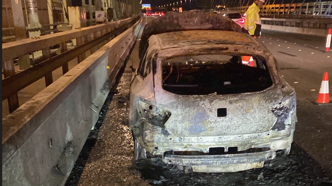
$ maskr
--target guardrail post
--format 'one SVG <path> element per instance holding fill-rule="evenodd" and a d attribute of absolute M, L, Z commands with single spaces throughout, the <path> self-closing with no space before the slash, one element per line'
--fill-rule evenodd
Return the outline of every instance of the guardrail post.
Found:
<path fill-rule="evenodd" d="M 319 11 L 318 15 L 322 15 L 323 13 L 323 4 L 324 2 L 320 1 L 322 0 L 319 0 L 320 12 Z"/>
<path fill-rule="evenodd" d="M 16 1 L 8 1 L 6 2 L 10 2 L 12 10 L 12 17 L 14 25 L 15 35 L 17 40 L 24 39 L 26 38 L 26 32 L 25 25 L 23 17 L 22 5 L 22 1 L 20 0 Z M 29 55 L 24 55 L 19 57 L 18 63 L 20 70 L 24 70 L 30 68 L 30 60 Z"/>
<path fill-rule="evenodd" d="M 84 37 L 83 36 L 78 38 L 77 39 L 77 46 L 84 44 Z M 84 59 L 84 55 L 82 54 L 78 56 L 78 63 L 82 62 Z"/>
<path fill-rule="evenodd" d="M 97 31 L 95 34 L 95 38 L 97 38 L 101 36 L 101 31 Z M 96 47 L 94 47 L 94 51 L 98 50 L 100 48 L 100 44 L 96 45 Z"/>
<path fill-rule="evenodd" d="M 291 3 L 289 4 L 288 5 L 287 13 L 289 16 L 291 9 L 290 11 L 291 7 Z"/>
<path fill-rule="evenodd" d="M 45 78 L 46 87 L 53 83 L 53 79 L 52 72 L 49 73 L 51 74 L 46 75 Z M 45 49 L 42 50 L 43 58 L 48 59 L 49 59 L 51 55 L 50 50 L 49 48 Z"/>
<path fill-rule="evenodd" d="M 3 66 L 4 76 L 5 78 L 11 76 L 15 74 L 15 70 L 13 62 L 13 60 L 10 60 L 3 62 Z M 12 95 L 8 98 L 8 100 L 9 112 L 11 113 L 19 107 L 18 93 L 17 95 L 17 93 Z"/>
<path fill-rule="evenodd" d="M 63 44 L 62 42 L 60 46 L 61 48 L 61 53 L 65 52 L 66 50 L 67 52 L 67 44 L 65 41 Z M 63 74 L 64 74 L 69 71 L 69 67 L 67 62 L 66 65 L 65 63 L 62 67 Z"/>
<path fill-rule="evenodd" d="M 103 31 L 102 29 L 102 35 L 105 35 L 107 33 L 107 29 L 106 27 Z M 103 42 L 103 46 L 104 45 L 109 42 L 106 40 Z"/>
<path fill-rule="evenodd" d="M 90 41 L 94 40 L 95 36 L 94 37 L 94 33 L 93 33 L 89 34 L 88 38 L 89 36 L 89 41 Z M 92 47 L 90 50 L 90 52 L 91 54 L 95 52 L 95 50 L 96 52 L 95 47 Z"/>
<path fill-rule="evenodd" d="M 105 40 L 103 45 L 105 45 L 110 41 L 108 40 L 109 39 Z M 107 27 L 104 31 L 103 35 L 107 34 Z"/>

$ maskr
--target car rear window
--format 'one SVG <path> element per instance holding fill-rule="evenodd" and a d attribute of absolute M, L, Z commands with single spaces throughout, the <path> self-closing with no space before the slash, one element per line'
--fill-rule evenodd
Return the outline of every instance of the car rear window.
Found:
<path fill-rule="evenodd" d="M 199 55 L 195 56 L 187 56 L 177 57 L 167 60 L 162 63 L 162 80 L 163 89 L 176 94 L 185 95 L 202 95 L 214 93 L 221 94 L 227 94 L 251 92 L 260 91 L 270 87 L 273 83 L 264 59 L 257 56 L 206 55 Z"/>
<path fill-rule="evenodd" d="M 240 13 L 230 13 L 226 15 L 229 17 L 227 18 L 233 19 L 237 19 L 242 18 L 242 17 Z"/>

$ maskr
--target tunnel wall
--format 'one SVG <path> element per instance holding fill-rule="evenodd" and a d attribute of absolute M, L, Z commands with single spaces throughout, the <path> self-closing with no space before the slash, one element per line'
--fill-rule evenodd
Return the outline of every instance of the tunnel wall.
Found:
<path fill-rule="evenodd" d="M 44 185 L 64 185 L 84 144 L 89 133 L 97 121 L 102 106 L 114 82 L 119 69 L 123 64 L 135 41 L 134 31 L 138 23 L 118 36 L 76 66 L 67 73 L 23 105 L 4 120 L 3 121 L 6 125 L 21 126 L 23 121 L 23 126 L 9 139 L 2 142 L 2 184 L 10 186 L 21 185 L 27 186 Z M 26 114 L 23 119 L 17 119 L 20 114 Z M 31 135 L 25 140 L 21 137 L 25 135 Z"/>

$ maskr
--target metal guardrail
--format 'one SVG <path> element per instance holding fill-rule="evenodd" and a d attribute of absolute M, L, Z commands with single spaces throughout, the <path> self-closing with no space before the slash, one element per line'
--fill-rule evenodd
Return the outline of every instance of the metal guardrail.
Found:
<path fill-rule="evenodd" d="M 314 2 L 307 2 L 303 1 L 303 3 L 288 3 L 274 4 L 275 1 L 267 1 L 267 3 L 261 8 L 261 12 L 260 13 L 265 16 L 266 15 L 279 15 L 283 14 L 284 15 L 295 15 L 308 16 L 306 17 L 313 16 L 327 16 L 332 15 L 332 1 Z M 246 1 L 247 3 L 245 6 L 244 4 L 241 6 L 228 8 L 232 10 L 237 10 L 243 13 L 245 13 L 248 8 L 253 2 L 251 1 Z"/>
<path fill-rule="evenodd" d="M 274 25 L 287 26 L 299 27 L 304 28 L 323 29 L 327 29 L 332 27 L 332 18 L 302 18 L 298 18 L 294 16 L 285 17 L 275 16 L 269 16 L 267 17 L 265 16 L 261 18 L 264 24 Z"/>
<path fill-rule="evenodd" d="M 326 37 L 329 28 L 332 28 L 332 1 L 300 3 L 269 4 L 273 1 L 268 1 L 261 9 L 260 13 L 262 21 L 262 28 L 265 29 L 286 32 L 301 34 L 314 35 L 322 36 Z M 251 4 L 247 0 L 247 5 L 243 6 L 228 8 L 231 10 L 235 10 L 240 12 L 244 14 Z"/>
<path fill-rule="evenodd" d="M 17 92 L 41 78 L 45 76 L 46 87 L 53 83 L 52 72 L 53 71 L 62 66 L 64 75 L 68 70 L 68 62 L 78 56 L 78 62 L 81 62 L 85 57 L 84 52 L 90 49 L 92 54 L 96 50 L 96 46 L 105 42 L 109 38 L 118 34 L 133 24 L 139 17 L 133 17 L 118 21 L 95 26 L 82 28 L 80 29 L 62 32 L 50 35 L 41 36 L 33 39 L 31 38 L 2 44 L 2 55 L 3 71 L 5 79 L 2 80 L 2 100 L 8 99 L 10 113 L 17 109 L 19 106 L 18 96 Z M 31 65 L 32 67 L 19 73 L 15 72 L 13 61 L 15 58 L 35 52 L 41 50 L 42 50 L 42 57 L 44 61 L 40 63 Z M 51 58 L 50 47 L 58 44 L 61 46 L 61 54 L 55 57 Z M 67 52 L 67 42 L 73 39 L 77 39 L 77 47 Z"/>
<path fill-rule="evenodd" d="M 42 25 L 42 28 L 37 28 L 41 30 L 41 35 L 51 34 L 52 32 L 55 33 L 60 31 L 57 27 L 57 26 L 62 25 L 69 25 L 66 23 L 53 23 L 55 24 L 50 24 Z M 2 28 L 2 32 L 6 32 L 6 34 L 3 34 L 2 37 L 2 43 L 11 42 L 16 40 L 15 32 L 15 28 L 13 27 L 8 27 L 6 28 Z M 26 27 L 26 31 L 33 30 L 35 30 L 35 28 L 30 28 Z M 52 27 L 54 28 L 51 28 Z"/>
<path fill-rule="evenodd" d="M 265 29 L 279 31 L 293 33 L 308 35 L 314 35 L 326 37 L 328 32 L 328 28 L 332 28 L 332 19 L 328 18 L 317 18 L 313 19 L 303 18 L 297 18 L 293 16 L 286 18 L 282 18 L 278 16 L 273 16 L 269 17 L 265 17 L 261 18 L 262 20 L 262 29 Z"/>
<path fill-rule="evenodd" d="M 110 90 L 113 85 L 119 70 L 123 65 L 135 41 L 135 28 L 138 23 L 120 34 L 84 60 L 59 79 L 39 93 L 8 116 L 2 120 L 2 185 L 10 186 L 15 185 L 64 185 L 84 144 L 89 133 L 96 123 L 98 119 L 101 108 Z M 71 31 L 69 35 L 74 33 L 78 34 L 83 32 L 92 34 L 91 30 L 86 30 L 79 32 Z M 12 56 L 6 56 L 5 59 L 11 58 L 25 52 L 19 52 Z M 81 47 L 85 47 L 92 46 L 90 42 Z M 137 21 L 132 18 L 125 21 L 126 22 Z M 62 36 L 66 40 L 70 37 L 75 36 Z M 75 52 L 79 53 L 79 46 Z M 106 39 L 102 36 L 97 39 Z M 40 68 L 39 72 L 45 68 Z"/>

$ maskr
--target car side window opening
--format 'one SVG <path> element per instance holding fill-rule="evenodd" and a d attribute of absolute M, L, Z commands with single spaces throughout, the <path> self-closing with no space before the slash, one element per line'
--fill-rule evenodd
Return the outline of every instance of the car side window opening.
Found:
<path fill-rule="evenodd" d="M 143 78 L 147 76 L 151 71 L 151 70 L 152 66 L 151 68 L 152 64 L 151 66 L 152 60 L 152 58 L 148 58 L 145 63 L 144 71 L 143 74 Z"/>
<path fill-rule="evenodd" d="M 142 62 L 142 68 L 139 70 L 141 70 L 140 73 L 143 78 L 147 77 L 146 76 L 152 72 L 153 68 L 153 63 L 155 63 L 156 59 L 155 60 L 155 55 L 154 55 L 151 57 L 152 56 L 148 57 L 145 56 L 144 58 L 144 62 Z"/>
<path fill-rule="evenodd" d="M 146 53 L 140 62 L 140 65 L 138 70 L 138 74 L 142 76 L 143 77 L 144 77 L 143 74 L 144 76 L 144 71 L 146 60 Z"/>
<path fill-rule="evenodd" d="M 147 53 L 146 52 L 149 45 L 147 44 L 146 44 L 143 49 L 142 53 L 145 55 L 140 58 L 140 62 L 139 67 L 137 73 L 143 77 L 144 73 L 144 69 L 146 61 L 147 55 Z"/>
<path fill-rule="evenodd" d="M 141 62 L 138 72 L 140 76 L 141 75 L 144 78 L 151 72 L 152 68 L 152 59 L 151 57 L 147 58 L 148 57 L 144 56 L 142 61 Z"/>
<path fill-rule="evenodd" d="M 257 56 L 249 56 L 250 63 L 243 63 L 243 56 L 233 55 L 197 55 L 195 56 L 185 56 L 177 57 L 164 61 L 162 65 L 162 73 L 163 88 L 167 91 L 183 95 L 201 95 L 214 93 L 221 94 L 226 94 L 250 92 L 260 91 L 270 87 L 273 83 L 264 58 Z"/>

